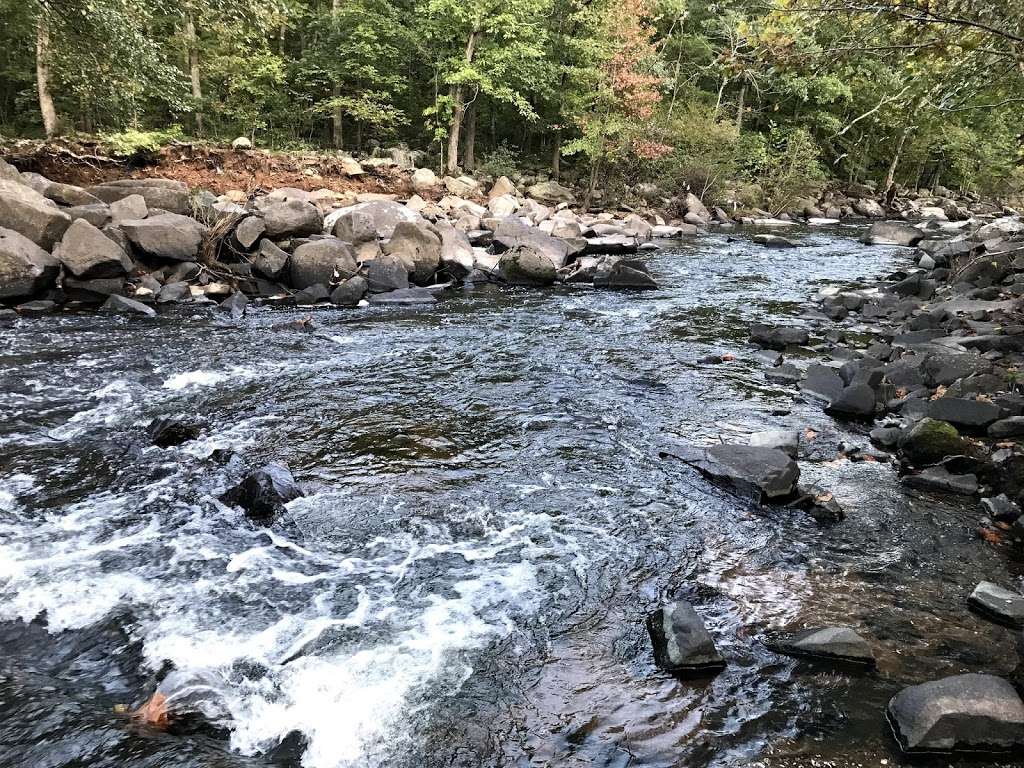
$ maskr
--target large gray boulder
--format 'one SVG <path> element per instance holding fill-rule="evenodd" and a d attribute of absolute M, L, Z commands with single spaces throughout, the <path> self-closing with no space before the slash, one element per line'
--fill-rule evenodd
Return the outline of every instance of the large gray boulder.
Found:
<path fill-rule="evenodd" d="M 647 615 L 646 624 L 652 642 L 656 666 L 671 673 L 693 673 L 720 670 L 726 663 L 717 650 L 714 641 L 700 617 L 689 602 L 680 601 L 666 605 Z"/>
<path fill-rule="evenodd" d="M 191 217 L 172 213 L 165 213 L 143 219 L 122 222 L 120 227 L 134 247 L 144 254 L 158 258 L 176 261 L 193 261 L 197 256 L 207 228 Z"/>
<path fill-rule="evenodd" d="M 472 245 L 466 233 L 457 229 L 449 223 L 444 221 L 437 221 L 435 228 L 441 237 L 440 268 L 448 275 L 456 279 L 461 279 L 465 277 L 473 270 L 475 257 Z"/>
<path fill-rule="evenodd" d="M 346 210 L 343 214 L 335 219 L 331 230 L 335 236 L 354 245 L 358 245 L 367 242 L 377 241 L 377 230 L 375 220 L 369 212 L 354 207 Z"/>
<path fill-rule="evenodd" d="M 915 424 L 901 434 L 898 443 L 899 450 L 906 460 L 917 466 L 924 466 L 938 463 L 948 456 L 960 455 L 965 452 L 966 446 L 958 431 L 949 423 L 929 418 L 925 418 Z"/>
<path fill-rule="evenodd" d="M 493 242 L 496 250 L 509 250 L 521 247 L 527 247 L 532 250 L 543 254 L 550 260 L 556 270 L 565 266 L 572 251 L 566 241 L 551 236 L 534 227 L 527 226 L 516 217 L 508 217 L 499 223 L 494 233 Z"/>
<path fill-rule="evenodd" d="M 263 209 L 263 213 L 266 235 L 271 238 L 304 237 L 321 233 L 323 226 L 323 217 L 318 208 L 311 203 L 300 200 L 289 200 L 267 204 Z"/>
<path fill-rule="evenodd" d="M 429 229 L 426 223 L 402 221 L 395 226 L 392 236 L 384 247 L 384 254 L 401 259 L 414 282 L 423 285 L 429 283 L 440 266 L 442 247 L 441 237 Z"/>
<path fill-rule="evenodd" d="M 0 180 L 0 227 L 18 232 L 42 248 L 49 251 L 58 242 L 72 222 L 72 218 L 59 209 L 54 203 L 24 184 L 8 180 Z"/>
<path fill-rule="evenodd" d="M 905 752 L 1012 751 L 1024 748 L 1024 703 L 1011 684 L 1003 679 L 985 674 L 962 674 L 905 688 L 888 703 L 888 715 L 895 734 Z"/>
<path fill-rule="evenodd" d="M 685 200 L 686 216 L 689 217 L 687 223 L 698 226 L 708 224 L 712 219 L 712 214 L 698 197 L 692 193 L 687 193 Z"/>
<path fill-rule="evenodd" d="M 78 219 L 72 223 L 55 249 L 53 254 L 75 278 L 83 280 L 112 277 L 123 275 L 131 271 L 133 265 L 129 256 L 122 247 L 84 219 Z"/>
<path fill-rule="evenodd" d="M 399 222 L 419 222 L 424 220 L 420 214 L 395 201 L 375 200 L 336 210 L 327 216 L 324 223 L 327 231 L 334 231 L 337 223 L 352 212 L 359 212 L 366 215 L 372 223 L 372 229 L 380 239 L 388 239 L 392 237 L 395 228 Z M 348 239 L 343 232 L 335 231 L 335 234 L 343 239 Z"/>
<path fill-rule="evenodd" d="M 563 203 L 572 204 L 575 202 L 575 196 L 572 190 L 565 187 L 554 181 L 547 181 L 530 186 L 527 190 L 527 195 L 531 198 L 545 205 L 552 206 L 556 206 Z"/>
<path fill-rule="evenodd" d="M 704 449 L 686 445 L 680 449 L 677 457 L 693 467 L 710 479 L 726 484 L 742 495 L 756 500 L 777 498 L 789 496 L 796 490 L 800 475 L 799 467 L 793 459 L 781 450 L 755 446 L 731 444 L 717 444 Z"/>
<path fill-rule="evenodd" d="M 381 256 L 367 263 L 366 268 L 366 275 L 368 283 L 368 290 L 372 293 L 382 293 L 409 288 L 409 274 L 404 263 L 399 258 L 391 256 Z"/>
<path fill-rule="evenodd" d="M 45 197 L 63 206 L 91 205 L 103 202 L 98 198 L 82 188 L 74 185 L 54 182 L 47 186 L 46 191 L 42 193 Z"/>
<path fill-rule="evenodd" d="M 594 287 L 618 290 L 648 290 L 657 289 L 658 285 L 648 271 L 646 266 L 643 262 L 609 257 L 602 260 L 595 272 L 593 279 Z"/>
<path fill-rule="evenodd" d="M 148 208 L 160 209 L 174 214 L 187 215 L 192 211 L 188 186 L 182 182 L 166 179 L 152 178 L 154 179 L 129 179 L 110 182 L 88 188 L 89 193 L 109 204 L 133 195 L 139 195 L 144 199 Z"/>
<path fill-rule="evenodd" d="M 911 247 L 917 246 L 924 238 L 924 233 L 915 227 L 904 223 L 887 221 L 873 223 L 863 237 L 863 243 L 870 245 L 881 245 Z"/>
<path fill-rule="evenodd" d="M 806 630 L 790 637 L 778 639 L 769 644 L 772 649 L 787 655 L 817 659 L 844 661 L 862 664 L 872 664 L 876 661 L 870 644 L 851 627 L 826 627 Z"/>
<path fill-rule="evenodd" d="M 809 334 L 805 329 L 787 326 L 774 326 L 761 323 L 754 323 L 750 329 L 750 340 L 754 343 L 769 349 L 784 350 L 789 346 L 799 346 L 806 345 L 809 340 Z"/>
<path fill-rule="evenodd" d="M 272 280 L 278 280 L 284 272 L 290 257 L 288 253 L 267 238 L 260 242 L 260 248 L 252 260 L 253 268 L 260 274 Z"/>
<path fill-rule="evenodd" d="M 22 234 L 12 230 L 0 228 L 0 300 L 13 299 L 33 296 L 53 286 L 59 271 L 59 262 L 48 253 Z"/>
<path fill-rule="evenodd" d="M 357 266 L 350 247 L 347 243 L 335 238 L 327 238 L 306 243 L 296 248 L 290 259 L 290 280 L 293 287 L 300 289 L 305 289 L 317 284 L 329 285 L 338 280 L 353 276 L 357 271 Z"/>
<path fill-rule="evenodd" d="M 530 286 L 544 286 L 553 284 L 556 279 L 556 269 L 549 257 L 545 254 L 529 246 L 519 246 L 502 254 L 498 263 L 498 270 L 503 280 L 511 285 Z"/>

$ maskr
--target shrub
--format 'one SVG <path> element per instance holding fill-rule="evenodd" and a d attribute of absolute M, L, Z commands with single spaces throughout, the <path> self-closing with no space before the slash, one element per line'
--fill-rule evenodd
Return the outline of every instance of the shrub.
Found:
<path fill-rule="evenodd" d="M 506 144 L 502 143 L 483 156 L 483 161 L 478 168 L 480 172 L 494 177 L 515 175 L 517 168 L 517 162 L 519 155 Z"/>
<path fill-rule="evenodd" d="M 182 139 L 183 135 L 181 127 L 174 125 L 162 130 L 143 131 L 132 129 L 114 133 L 99 134 L 104 151 L 114 156 L 121 157 L 130 157 L 138 155 L 155 153 L 162 147 L 174 141 Z"/>

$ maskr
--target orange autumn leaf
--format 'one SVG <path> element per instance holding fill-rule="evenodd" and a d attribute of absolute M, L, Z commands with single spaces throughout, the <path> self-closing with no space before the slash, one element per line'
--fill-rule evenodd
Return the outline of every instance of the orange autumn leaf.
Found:
<path fill-rule="evenodd" d="M 991 529 L 983 528 L 979 529 L 979 533 L 984 540 L 990 543 L 995 544 L 1001 543 L 1001 536 L 998 532 Z"/>
<path fill-rule="evenodd" d="M 813 441 L 817 437 L 819 433 L 813 430 L 814 429 L 807 428 L 804 433 L 804 437 L 808 442 Z"/>
<path fill-rule="evenodd" d="M 130 715 L 135 719 L 147 725 L 163 728 L 168 727 L 170 719 L 169 710 L 167 706 L 167 697 L 162 693 L 158 691 L 138 709 Z"/>

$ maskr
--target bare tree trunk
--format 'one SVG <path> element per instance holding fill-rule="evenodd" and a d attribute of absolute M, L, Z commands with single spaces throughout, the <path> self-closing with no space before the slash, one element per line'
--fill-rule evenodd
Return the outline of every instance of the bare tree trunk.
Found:
<path fill-rule="evenodd" d="M 468 171 L 473 171 L 475 167 L 475 145 L 477 121 L 477 111 L 476 98 L 479 98 L 479 93 L 467 109 L 465 120 L 465 132 L 463 166 Z"/>
<path fill-rule="evenodd" d="M 194 117 L 197 136 L 202 136 L 204 132 L 204 117 L 202 107 L 202 92 L 200 75 L 199 54 L 197 36 L 193 12 L 189 9 L 186 14 L 185 27 L 185 35 L 187 47 L 187 55 L 191 84 L 191 93 L 196 105 Z"/>
<path fill-rule="evenodd" d="M 553 144 L 551 170 L 553 181 L 559 181 L 560 175 L 561 143 L 561 128 L 555 130 Z"/>
<path fill-rule="evenodd" d="M 51 79 L 50 68 L 50 40 L 49 21 L 46 15 L 46 8 L 40 10 L 37 22 L 36 59 L 36 76 L 39 105 L 46 137 L 51 139 L 58 134 L 59 128 L 58 120 L 50 88 Z"/>
<path fill-rule="evenodd" d="M 333 109 L 332 122 L 332 144 L 337 149 L 342 149 L 343 145 L 343 113 L 340 104 L 336 104 Z M 336 24 L 341 5 L 341 0 L 332 0 L 332 15 Z M 341 88 L 339 84 L 335 83 L 332 90 L 332 98 L 336 99 L 340 99 L 341 95 Z"/>
<path fill-rule="evenodd" d="M 743 124 L 745 107 L 745 98 L 747 85 L 746 81 L 743 81 L 739 93 L 736 120 L 737 133 L 741 133 Z"/>
<path fill-rule="evenodd" d="M 902 131 L 886 176 L 884 187 L 884 196 L 887 202 L 891 203 L 894 190 L 895 177 L 902 151 L 911 128 L 907 127 Z"/>
<path fill-rule="evenodd" d="M 455 173 L 458 167 L 458 151 L 461 135 L 461 131 L 467 105 L 463 101 L 463 89 L 461 85 L 453 85 L 450 90 L 450 94 L 453 105 L 453 113 L 449 128 L 448 156 L 446 163 L 446 172 L 450 175 Z M 464 60 L 467 65 L 472 64 L 474 59 L 476 46 L 479 38 L 482 33 L 479 27 L 475 27 L 468 37 Z"/>

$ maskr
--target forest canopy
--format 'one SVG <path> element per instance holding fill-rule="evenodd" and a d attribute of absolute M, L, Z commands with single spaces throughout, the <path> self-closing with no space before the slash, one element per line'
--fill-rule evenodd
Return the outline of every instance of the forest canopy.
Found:
<path fill-rule="evenodd" d="M 0 0 L 0 133 L 11 137 L 93 134 L 128 145 L 185 136 L 228 141 L 241 135 L 268 149 L 332 148 L 364 153 L 399 143 L 426 150 L 438 168 L 501 173 L 516 167 L 535 167 L 591 185 L 632 185 L 655 180 L 714 200 L 728 184 L 738 196 L 749 183 L 763 203 L 794 196 L 830 178 L 848 182 L 872 182 L 879 188 L 940 186 L 995 195 L 1014 194 L 1024 185 L 1024 0 L 981 3 L 962 0 L 332 0 Z"/>

